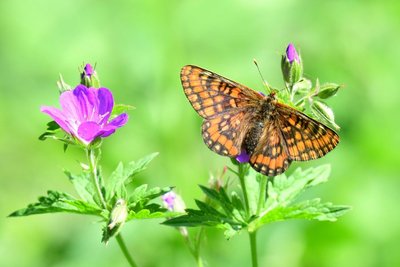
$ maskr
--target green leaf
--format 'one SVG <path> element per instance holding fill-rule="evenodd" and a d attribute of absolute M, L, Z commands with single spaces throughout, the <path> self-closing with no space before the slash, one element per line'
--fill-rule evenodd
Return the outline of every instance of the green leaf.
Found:
<path fill-rule="evenodd" d="M 305 78 L 302 78 L 300 81 L 296 82 L 293 86 L 293 91 L 297 93 L 298 94 L 308 94 L 310 91 L 312 87 L 312 85 L 311 81 Z"/>
<path fill-rule="evenodd" d="M 146 206 L 151 200 L 159 197 L 172 190 L 172 187 L 166 187 L 162 188 L 156 187 L 147 190 L 148 187 L 147 183 L 136 188 L 129 197 L 129 208 L 132 209 L 139 210 Z"/>
<path fill-rule="evenodd" d="M 217 216 L 210 215 L 205 213 L 202 211 L 187 209 L 188 214 L 184 215 L 170 219 L 162 223 L 162 224 L 175 227 L 188 227 L 209 226 L 213 226 L 213 227 L 224 224 L 222 220 Z"/>
<path fill-rule="evenodd" d="M 337 93 L 341 86 L 337 84 L 333 83 L 326 83 L 322 85 L 321 84 L 318 95 L 317 96 L 322 99 L 326 99 L 331 97 L 335 95 Z"/>
<path fill-rule="evenodd" d="M 340 129 L 340 127 L 335 123 L 334 118 L 334 114 L 332 110 L 328 105 L 321 101 L 314 101 L 312 105 L 311 106 L 311 112 L 320 120 L 330 125 L 334 128 L 336 129 Z"/>
<path fill-rule="evenodd" d="M 321 203 L 319 199 L 308 200 L 298 203 L 293 203 L 299 196 L 303 192 L 308 188 L 313 187 L 327 181 L 330 173 L 330 165 L 323 165 L 318 167 L 301 170 L 301 168 L 296 169 L 291 176 L 287 177 L 283 174 L 275 177 L 273 181 L 268 183 L 268 197 L 264 209 L 260 212 L 260 216 L 249 225 L 249 231 L 255 231 L 263 225 L 271 222 L 292 219 L 304 219 L 325 220 L 334 221 L 338 217 L 344 214 L 349 208 L 346 206 L 336 206 L 330 203 Z"/>
<path fill-rule="evenodd" d="M 326 181 L 329 176 L 330 172 L 330 165 L 323 165 L 313 168 L 309 168 L 303 171 L 301 168 L 297 168 L 289 178 L 284 174 L 279 175 L 274 178 L 273 182 L 268 182 L 268 197 L 266 203 L 266 209 L 270 209 L 274 208 L 279 205 L 286 205 L 291 202 L 301 193 L 308 187 L 316 185 Z"/>
<path fill-rule="evenodd" d="M 114 105 L 114 106 L 110 117 L 113 118 L 125 112 L 135 109 L 135 107 L 130 105 L 122 104 L 118 104 Z"/>
<path fill-rule="evenodd" d="M 252 215 L 257 213 L 258 204 L 259 200 L 260 184 L 259 185 L 260 178 L 258 174 L 255 170 L 251 168 L 248 173 L 245 180 L 246 187 L 248 199 L 249 207 L 249 211 Z"/>
<path fill-rule="evenodd" d="M 135 162 L 133 161 L 129 163 L 124 167 L 123 163 L 119 163 L 116 169 L 111 175 L 108 180 L 106 187 L 106 191 L 108 194 L 106 198 L 109 200 L 114 197 L 121 198 L 126 198 L 126 187 L 132 180 L 135 175 L 146 169 L 147 165 L 159 154 L 157 153 L 153 153 Z"/>
<path fill-rule="evenodd" d="M 91 181 L 91 174 L 87 172 L 83 172 L 83 173 L 77 175 L 73 174 L 66 170 L 64 170 L 64 172 L 72 183 L 74 185 L 75 189 L 80 197 L 85 201 L 92 204 L 96 204 L 96 203 L 92 197 L 96 194 L 95 190 Z"/>
<path fill-rule="evenodd" d="M 127 221 L 135 219 L 148 219 L 165 218 L 171 216 L 171 214 L 167 213 L 161 211 L 153 212 L 147 209 L 143 209 L 138 212 L 130 211 L 128 216 Z"/>
<path fill-rule="evenodd" d="M 338 205 L 334 205 L 331 203 L 321 203 L 320 199 L 316 198 L 318 199 L 309 200 L 298 203 L 287 207 L 281 206 L 273 210 L 259 220 L 259 224 L 265 224 L 270 223 L 276 221 L 281 221 L 291 219 L 305 219 L 309 220 L 330 221 L 335 221 L 350 209 L 348 206 Z"/>
<path fill-rule="evenodd" d="M 68 194 L 60 192 L 54 191 L 47 191 L 47 196 L 43 196 L 38 198 L 38 202 L 31 204 L 26 208 L 21 209 L 14 212 L 9 215 L 11 217 L 25 216 L 37 214 L 63 212 L 83 214 L 92 215 L 96 215 L 101 216 L 102 210 L 95 205 L 88 203 L 84 201 L 75 199 L 74 197 Z"/>

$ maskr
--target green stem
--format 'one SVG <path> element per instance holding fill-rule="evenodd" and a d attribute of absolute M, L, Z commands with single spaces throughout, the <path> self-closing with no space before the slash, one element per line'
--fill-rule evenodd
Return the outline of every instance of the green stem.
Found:
<path fill-rule="evenodd" d="M 196 260 L 198 267 L 204 267 L 202 259 L 200 255 L 200 246 L 202 238 L 202 236 L 204 232 L 204 227 L 201 227 L 199 231 L 196 236 L 195 245 L 196 256 Z"/>
<path fill-rule="evenodd" d="M 238 175 L 242 189 L 247 213 L 248 218 L 249 217 L 251 216 L 250 211 L 249 205 L 249 201 L 246 187 L 245 178 L 248 166 L 244 164 L 239 164 L 238 169 Z M 249 231 L 249 228 L 248 230 L 249 237 L 250 241 L 250 245 L 252 262 L 252 267 L 258 267 L 257 255 L 256 236 L 256 231 Z M 261 209 L 262 204 L 261 206 L 260 201 L 259 201 L 257 209 L 257 215 Z M 261 186 L 266 187 L 264 186 L 263 186 L 266 182 L 262 178 L 261 185 Z M 260 195 L 263 190 L 264 189 L 260 189 Z M 264 194 L 265 196 L 265 192 L 264 190 Z"/>
<path fill-rule="evenodd" d="M 252 265 L 252 267 L 258 267 L 257 254 L 257 250 L 256 235 L 256 231 L 252 232 L 249 232 L 250 245 L 251 249 Z"/>
<path fill-rule="evenodd" d="M 260 181 L 259 188 L 260 186 L 260 192 L 258 204 L 256 214 L 258 217 L 261 211 L 264 206 L 266 198 L 266 194 L 268 178 L 267 176 L 262 175 Z"/>
<path fill-rule="evenodd" d="M 94 186 L 96 190 L 96 193 L 98 197 L 102 207 L 107 210 L 107 204 L 105 200 L 101 190 L 100 183 L 98 175 L 97 162 L 98 162 L 97 157 L 95 151 L 96 150 L 92 148 L 88 148 L 87 151 L 87 155 L 90 167 L 90 171 L 92 172 L 92 178 Z M 121 234 L 117 234 L 116 237 L 117 243 L 118 241 L 119 246 L 128 262 L 131 267 L 137 267 L 136 263 L 133 260 L 129 253 Z"/>
<path fill-rule="evenodd" d="M 200 249 L 201 237 L 203 233 L 203 227 L 201 227 L 193 242 L 187 232 L 187 229 L 184 227 L 183 226 L 181 230 L 180 228 L 181 233 L 184 238 L 186 244 L 190 252 L 194 258 L 196 262 L 198 267 L 202 267 L 204 266 L 203 261 L 200 255 Z M 185 229 L 185 232 L 182 232 L 182 229 Z"/>
<path fill-rule="evenodd" d="M 118 243 L 126 259 L 127 260 L 131 267 L 137 267 L 136 263 L 134 261 L 130 255 L 128 250 L 122 237 L 121 234 L 118 234 L 116 237 Z"/>
<path fill-rule="evenodd" d="M 92 175 L 93 183 L 95 187 L 97 195 L 101 204 L 104 209 L 107 209 L 107 205 L 104 198 L 103 194 L 102 194 L 100 185 L 99 180 L 97 168 L 97 161 L 95 151 L 92 147 L 87 150 L 87 154 L 90 166 L 90 171 L 91 169 Z"/>
<path fill-rule="evenodd" d="M 238 167 L 238 175 L 242 190 L 245 203 L 247 216 L 249 216 L 250 210 L 249 202 L 247 192 L 245 181 L 245 176 L 247 168 L 246 164 L 239 164 Z"/>

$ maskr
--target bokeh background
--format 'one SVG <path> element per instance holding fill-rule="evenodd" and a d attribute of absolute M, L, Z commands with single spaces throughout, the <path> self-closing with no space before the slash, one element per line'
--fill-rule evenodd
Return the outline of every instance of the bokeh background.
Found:
<path fill-rule="evenodd" d="M 73 149 L 64 154 L 60 143 L 50 141 L 42 142 L 36 139 L 44 130 L 49 118 L 38 110 L 42 104 L 58 106 L 58 93 L 55 83 L 60 72 L 67 82 L 74 85 L 79 82 L 78 65 L 87 62 L 95 63 L 103 85 L 114 91 L 116 102 L 131 104 L 137 108 L 130 113 L 130 122 L 104 143 L 102 166 L 108 175 L 120 160 L 127 162 L 158 150 L 161 154 L 136 181 L 154 186 L 174 185 L 189 207 L 194 207 L 193 199 L 202 197 L 196 184 L 206 184 L 210 173 L 220 172 L 229 161 L 209 151 L 203 143 L 200 134 L 200 119 L 186 100 L 179 79 L 180 68 L 187 64 L 194 64 L 207 68 L 255 89 L 262 90 L 261 80 L 252 60 L 256 58 L 266 79 L 275 86 L 281 87 L 280 56 L 289 42 L 293 42 L 302 53 L 306 76 L 313 80 L 337 82 L 346 86 L 328 103 L 334 108 L 337 122 L 341 127 L 341 143 L 333 153 L 307 165 L 332 164 L 332 173 L 329 182 L 314 189 L 310 194 L 335 203 L 352 205 L 353 210 L 334 223 L 323 222 L 295 221 L 273 224 L 261 230 L 258 236 L 260 265 L 273 267 L 400 266 L 400 138 L 399 134 L 400 6 L 396 1 L 297 1 L 228 0 L 114 1 L 44 1 L 1 0 L 0 8 L 0 266 L 128 266 L 114 240 L 106 246 L 101 243 L 100 227 L 95 218 L 64 214 L 34 216 L 22 218 L 5 218 L 9 213 L 30 203 L 50 189 L 73 193 L 72 187 L 62 172 L 63 168 L 78 171 L 77 160 L 83 158 L 79 150 Z M 128 223 L 122 231 L 129 249 L 140 266 L 196 266 L 177 231 L 154 221 Z M 225 240 L 221 231 L 209 230 L 201 251 L 209 266 L 250 266 L 250 256 L 247 236 L 243 233 L 229 241 Z"/>

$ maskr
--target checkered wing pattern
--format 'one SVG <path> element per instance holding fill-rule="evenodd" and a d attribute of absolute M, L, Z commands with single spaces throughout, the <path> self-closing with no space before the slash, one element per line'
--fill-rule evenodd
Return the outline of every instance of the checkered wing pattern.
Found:
<path fill-rule="evenodd" d="M 182 68 L 181 73 L 181 80 L 184 90 L 186 96 L 193 107 L 199 114 L 201 116 L 206 119 L 218 116 L 224 113 L 228 113 L 232 114 L 248 107 L 251 106 L 257 105 L 257 100 L 262 99 L 262 95 L 242 85 L 207 70 L 191 65 L 187 65 Z"/>
<path fill-rule="evenodd" d="M 263 130 L 258 143 L 255 149 L 250 158 L 250 165 L 257 171 L 265 175 L 270 176 L 275 176 L 280 174 L 284 172 L 289 166 L 292 161 L 287 152 L 284 139 L 279 129 L 273 120 L 270 120 L 265 123 Z"/>
<path fill-rule="evenodd" d="M 246 112 L 246 109 L 242 109 L 241 111 L 233 110 L 226 112 L 223 114 L 204 121 L 202 127 L 202 134 L 205 144 L 213 151 L 224 156 L 235 157 L 239 155 L 242 143 L 250 125 L 251 113 Z"/>
<path fill-rule="evenodd" d="M 333 130 L 302 113 L 286 105 L 277 102 L 277 123 L 284 139 L 287 151 L 290 158 L 296 161 L 306 161 L 319 158 L 323 156 L 336 147 L 339 142 L 339 137 Z"/>
<path fill-rule="evenodd" d="M 202 134 L 205 144 L 213 151 L 221 155 L 232 157 L 239 155 L 244 137 L 250 124 L 252 114 L 251 110 L 258 104 L 258 100 L 264 98 L 260 94 L 242 85 L 207 70 L 195 66 L 187 65 L 182 68 L 181 73 L 181 80 L 186 96 L 193 107 L 205 120 L 202 126 Z"/>

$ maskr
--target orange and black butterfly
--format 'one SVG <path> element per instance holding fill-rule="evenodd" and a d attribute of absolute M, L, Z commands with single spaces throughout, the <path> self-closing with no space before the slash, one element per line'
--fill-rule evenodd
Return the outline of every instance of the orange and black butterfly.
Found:
<path fill-rule="evenodd" d="M 204 142 L 210 149 L 218 154 L 234 158 L 244 152 L 249 155 L 249 164 L 257 171 L 268 176 L 275 176 L 286 171 L 292 161 L 306 161 L 322 157 L 334 148 L 339 143 L 339 137 L 333 130 L 293 108 L 277 101 L 274 92 L 267 96 L 212 72 L 192 65 L 182 67 L 181 74 L 181 80 L 186 96 L 195 110 L 204 120 L 202 127 L 202 134 Z"/>

